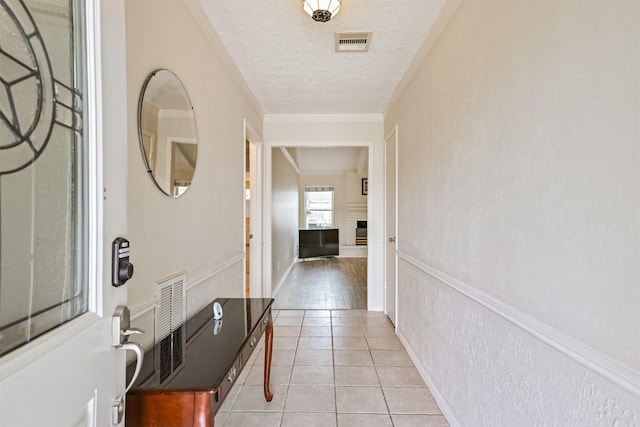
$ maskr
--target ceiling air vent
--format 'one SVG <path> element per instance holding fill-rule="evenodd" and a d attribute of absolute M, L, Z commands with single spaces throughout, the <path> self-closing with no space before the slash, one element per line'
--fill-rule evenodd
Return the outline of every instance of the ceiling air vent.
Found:
<path fill-rule="evenodd" d="M 370 32 L 344 32 L 335 34 L 335 46 L 336 52 L 364 52 L 368 51 L 372 33 Z"/>

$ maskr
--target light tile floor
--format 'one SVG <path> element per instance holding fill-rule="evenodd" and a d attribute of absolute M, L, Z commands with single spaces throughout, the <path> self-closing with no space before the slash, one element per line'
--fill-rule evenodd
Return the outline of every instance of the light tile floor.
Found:
<path fill-rule="evenodd" d="M 449 425 L 394 332 L 393 327 L 382 313 L 363 310 L 274 310 L 274 344 L 271 375 L 271 389 L 275 398 L 268 404 L 264 399 L 262 381 L 264 365 L 264 350 L 257 351 L 243 371 L 215 419 L 216 427 L 315 427 L 379 427 L 443 427 Z"/>

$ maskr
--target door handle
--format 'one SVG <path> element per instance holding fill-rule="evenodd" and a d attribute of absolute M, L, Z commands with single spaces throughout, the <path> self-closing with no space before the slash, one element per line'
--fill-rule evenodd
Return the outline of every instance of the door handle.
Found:
<path fill-rule="evenodd" d="M 143 364 L 144 354 L 140 345 L 136 343 L 129 343 L 127 342 L 116 348 L 133 351 L 136 355 L 136 365 L 133 376 L 123 392 L 113 401 L 112 408 L 112 424 L 118 425 L 123 422 L 125 411 L 125 400 L 126 394 L 132 387 L 140 373 Z"/>
<path fill-rule="evenodd" d="M 136 363 L 134 373 L 129 383 L 121 394 L 113 401 L 112 408 L 112 424 L 117 425 L 123 422 L 125 411 L 125 398 L 126 394 L 131 388 L 139 376 L 143 363 L 144 357 L 144 353 L 142 348 L 139 344 L 126 342 L 130 336 L 136 334 L 144 334 L 142 330 L 130 327 L 130 312 L 127 306 L 118 306 L 112 318 L 112 343 L 114 348 L 132 351 L 136 354 Z"/>
<path fill-rule="evenodd" d="M 396 240 L 396 238 L 394 237 L 389 237 L 388 240 L 389 243 L 394 243 Z"/>
<path fill-rule="evenodd" d="M 116 309 L 112 318 L 112 345 L 117 348 L 127 343 L 129 336 L 143 333 L 145 332 L 137 328 L 130 328 L 130 311 L 128 307 L 120 304 Z"/>
<path fill-rule="evenodd" d="M 132 378 L 130 382 L 127 386 L 124 391 L 117 400 L 121 400 L 131 388 L 135 382 L 140 373 L 142 366 L 144 358 L 144 354 L 142 348 L 139 344 L 135 343 L 126 343 L 119 347 L 121 349 L 134 351 L 136 355 L 136 366 Z"/>

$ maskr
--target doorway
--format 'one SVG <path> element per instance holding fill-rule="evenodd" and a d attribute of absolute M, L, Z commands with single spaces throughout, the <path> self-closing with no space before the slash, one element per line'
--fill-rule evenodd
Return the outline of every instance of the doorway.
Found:
<path fill-rule="evenodd" d="M 364 228 L 370 217 L 371 205 L 369 193 L 371 188 L 369 176 L 372 159 L 372 145 L 366 142 L 329 144 L 308 142 L 297 144 L 267 144 L 265 148 L 265 216 L 265 245 L 267 249 L 265 258 L 265 295 L 276 295 L 276 304 L 287 301 L 288 306 L 280 308 L 337 309 L 356 308 L 371 309 L 370 302 L 371 266 L 370 262 L 371 240 L 361 236 L 357 239 L 357 228 Z M 317 223 L 321 215 L 324 228 L 339 228 L 339 257 L 334 259 L 312 257 L 299 261 L 299 232 Z M 304 194 L 308 191 L 335 192 L 331 200 L 335 202 L 335 213 L 324 212 L 325 206 L 306 207 Z M 297 289 L 302 305 L 296 306 L 294 297 L 287 291 L 291 281 L 304 282 L 308 292 Z M 323 285 L 322 281 L 344 282 L 351 286 L 350 290 L 334 288 L 330 289 Z M 348 155 L 354 156 L 356 166 L 344 170 L 338 165 Z M 282 195 L 287 192 L 295 192 L 294 206 L 288 206 Z M 283 184 L 283 169 L 289 169 L 293 175 Z M 305 157 L 309 152 L 313 168 L 309 169 Z M 322 158 L 328 158 L 328 170 L 323 170 Z M 334 307 L 326 305 L 332 300 L 340 304 Z M 348 306 L 350 300 L 356 302 L 357 306 Z M 308 220 L 308 215 L 315 216 L 313 221 Z M 330 226 L 326 224 L 330 217 L 332 222 Z M 363 286 L 353 283 L 360 280 Z M 308 281 L 318 280 L 317 285 Z M 290 181 L 294 181 L 292 191 Z M 288 223 L 282 218 L 289 218 Z"/>

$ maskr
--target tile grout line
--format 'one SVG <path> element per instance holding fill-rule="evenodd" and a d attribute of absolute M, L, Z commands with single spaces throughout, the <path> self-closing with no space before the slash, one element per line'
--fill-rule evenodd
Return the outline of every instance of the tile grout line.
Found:
<path fill-rule="evenodd" d="M 390 408 L 388 403 L 386 394 L 384 392 L 378 371 L 373 356 L 372 351 L 370 347 L 368 338 L 366 332 L 364 328 L 364 324 L 361 318 L 359 312 L 358 314 L 363 331 L 363 335 L 365 336 L 365 340 L 367 344 L 368 351 L 371 358 L 374 370 L 383 398 L 387 412 L 387 415 L 392 425 L 394 424 L 393 419 L 391 416 Z"/>
<path fill-rule="evenodd" d="M 282 426 L 284 419 L 285 411 L 290 388 L 293 375 L 293 370 L 295 366 L 295 360 L 297 356 L 298 349 L 300 336 L 302 327 L 302 323 L 304 320 L 304 313 L 303 315 L 303 319 L 300 325 L 296 342 L 296 346 L 292 363 L 291 370 L 288 377 L 282 410 L 280 420 L 280 426 Z"/>
<path fill-rule="evenodd" d="M 377 367 L 373 358 L 373 355 L 366 335 L 366 331 L 364 329 L 364 324 L 362 323 L 362 319 L 360 319 L 361 323 L 363 327 L 363 331 L 369 352 L 373 365 L 375 374 L 379 384 L 385 405 L 387 410 L 387 414 L 393 427 L 394 423 L 393 418 L 392 418 L 389 405 L 387 399 L 387 397 L 382 386 L 382 382 L 379 375 Z"/>
<path fill-rule="evenodd" d="M 377 384 L 373 387 L 378 387 L 385 403 L 385 412 L 345 412 L 345 414 L 354 415 L 386 415 L 387 422 L 394 426 L 395 422 L 391 413 L 388 399 L 383 386 L 378 368 L 373 360 L 372 349 L 365 328 L 365 321 L 367 316 L 362 315 L 356 311 L 356 316 L 362 332 L 362 337 L 366 347 L 367 353 L 371 359 L 373 371 Z M 296 336 L 292 365 L 290 370 L 287 374 L 286 383 L 286 387 L 283 387 L 283 405 L 280 411 L 274 412 L 279 414 L 278 423 L 279 427 L 286 426 L 284 416 L 287 411 L 285 410 L 289 395 L 291 391 L 294 368 L 296 367 L 296 359 L 301 349 L 300 342 L 302 335 L 302 325 L 304 325 L 305 319 L 318 318 L 325 318 L 325 316 L 313 316 L 307 317 L 307 313 L 315 310 L 302 310 L 302 314 L 300 328 Z M 334 335 L 333 327 L 344 326 L 340 321 L 340 325 L 336 325 L 333 315 L 333 310 L 328 310 L 328 322 L 330 332 L 329 339 L 332 359 L 331 370 L 333 377 L 333 396 L 334 406 L 333 417 L 328 417 L 334 419 L 337 427 L 338 425 L 340 412 L 338 407 L 337 392 L 338 385 L 336 379 L 338 366 L 335 359 L 336 343 L 336 339 L 341 338 L 351 338 L 349 337 L 338 337 Z M 290 414 L 309 414 L 324 413 L 329 414 L 333 411 L 317 411 L 291 410 Z M 390 385 L 389 388 L 422 388 L 428 390 L 428 387 L 422 386 L 421 387 L 405 386 L 399 383 L 396 385 Z M 236 401 L 233 406 L 235 406 L 241 390 L 247 387 L 248 376 L 242 381 L 241 388 L 236 395 Z M 441 415 L 438 413 L 430 413 L 417 412 L 406 415 L 424 415 L 422 416 Z M 354 384 L 345 384 L 339 387 L 346 388 L 350 386 L 365 387 L 365 385 L 358 386 L 355 382 Z M 232 425 L 228 413 L 228 416 L 221 425 Z M 314 321 L 319 325 L 311 325 L 311 328 L 325 326 L 320 322 Z M 377 320 L 372 319 L 374 324 L 373 328 L 376 328 Z M 347 364 L 346 367 L 351 366 L 362 366 L 357 363 L 353 365 Z M 322 335 L 316 337 L 312 335 L 308 338 L 322 338 Z M 260 412 L 248 410 L 238 412 Z M 318 347 L 324 348 L 325 343 Z M 254 365 L 258 358 L 254 358 Z M 403 365 L 397 367 L 401 368 L 406 367 Z M 352 351 L 352 350 L 346 349 L 343 351 Z M 383 338 L 392 338 L 390 337 L 380 337 Z M 391 368 L 396 366 L 389 365 Z M 272 421 L 276 422 L 275 417 Z M 315 344 L 310 347 L 316 347 Z M 352 338 L 357 340 L 357 337 Z M 384 364 L 383 367 L 388 367 Z"/>
<path fill-rule="evenodd" d="M 336 378 L 335 351 L 334 346 L 333 323 L 333 311 L 330 309 L 329 313 L 331 337 L 331 353 L 332 357 L 333 379 L 333 384 L 335 412 L 335 421 L 337 427 L 338 425 L 338 414 L 337 391 Z"/>

